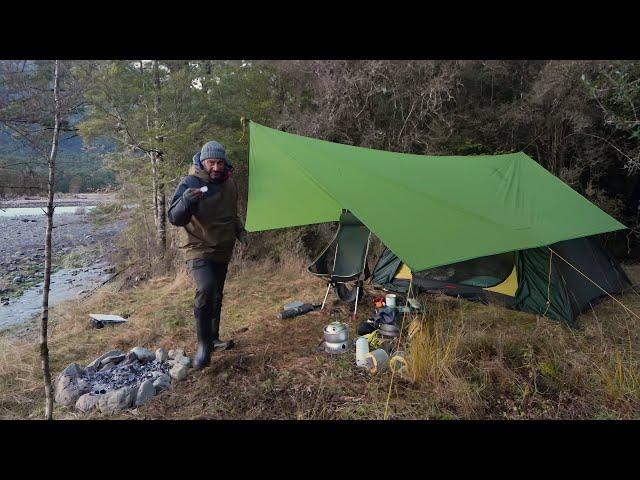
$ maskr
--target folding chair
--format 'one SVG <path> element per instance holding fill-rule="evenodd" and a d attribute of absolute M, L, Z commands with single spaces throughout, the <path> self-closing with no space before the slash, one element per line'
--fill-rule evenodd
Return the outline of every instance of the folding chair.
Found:
<path fill-rule="evenodd" d="M 323 310 L 331 287 L 333 287 L 339 299 L 348 303 L 355 302 L 353 317 L 357 314 L 357 304 L 362 295 L 362 287 L 364 282 L 370 275 L 366 260 L 369 248 L 371 233 L 367 227 L 348 210 L 343 210 L 339 220 L 339 225 L 334 237 L 321 253 L 308 267 L 309 272 L 324 279 L 327 283 L 327 288 L 321 309 Z"/>

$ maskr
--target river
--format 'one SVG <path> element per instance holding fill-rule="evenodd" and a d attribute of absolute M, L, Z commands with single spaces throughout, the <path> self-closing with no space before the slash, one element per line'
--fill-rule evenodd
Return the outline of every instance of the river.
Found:
<path fill-rule="evenodd" d="M 115 240 L 125 221 L 112 218 L 95 225 L 88 213 L 96 207 L 82 202 L 78 205 L 57 205 L 54 217 L 52 274 L 48 306 L 52 307 L 62 301 L 81 298 L 111 278 L 114 269 L 110 261 L 116 248 Z M 41 310 L 44 262 L 44 243 L 46 227 L 46 217 L 41 203 L 33 201 L 21 204 L 14 202 L 10 208 L 0 209 L 0 332 L 25 324 L 31 319 L 38 316 Z"/>

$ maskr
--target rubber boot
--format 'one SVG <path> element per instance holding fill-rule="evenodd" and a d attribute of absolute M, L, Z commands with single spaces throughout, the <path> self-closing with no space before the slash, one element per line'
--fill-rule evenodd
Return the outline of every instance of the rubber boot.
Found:
<path fill-rule="evenodd" d="M 217 292 L 214 302 L 213 312 L 211 324 L 212 326 L 212 347 L 214 352 L 226 350 L 233 348 L 235 344 L 234 340 L 222 341 L 219 337 L 219 330 L 223 296 L 222 292 Z"/>
<path fill-rule="evenodd" d="M 214 338 L 212 342 L 213 350 L 214 351 L 219 351 L 228 350 L 234 347 L 235 343 L 233 339 L 227 341 L 223 341 L 218 338 Z"/>
<path fill-rule="evenodd" d="M 213 348 L 213 341 L 211 320 L 204 315 L 197 315 L 196 318 L 197 348 L 194 360 L 194 369 L 202 369 L 210 364 L 210 359 Z"/>

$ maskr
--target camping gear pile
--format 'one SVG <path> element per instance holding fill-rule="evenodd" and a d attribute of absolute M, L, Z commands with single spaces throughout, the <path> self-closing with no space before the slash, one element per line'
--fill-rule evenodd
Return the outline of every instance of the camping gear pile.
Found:
<path fill-rule="evenodd" d="M 396 294 L 391 294 L 386 297 L 377 297 L 373 299 L 374 311 L 374 317 L 361 322 L 357 328 L 358 339 L 349 343 L 349 326 L 345 323 L 334 321 L 324 327 L 323 332 L 324 337 L 323 346 L 325 352 L 329 354 L 343 354 L 351 350 L 349 346 L 355 346 L 356 366 L 367 369 L 372 375 L 382 371 L 388 366 L 399 371 L 407 371 L 408 365 L 403 352 L 398 351 L 401 329 L 401 315 L 398 315 L 400 309 L 406 309 L 406 312 L 419 310 L 420 306 L 416 299 L 407 300 L 406 305 L 396 305 Z"/>

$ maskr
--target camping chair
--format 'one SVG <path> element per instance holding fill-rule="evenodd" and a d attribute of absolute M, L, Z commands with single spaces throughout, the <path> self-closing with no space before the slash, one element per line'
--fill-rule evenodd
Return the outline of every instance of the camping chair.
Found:
<path fill-rule="evenodd" d="M 333 286 L 339 299 L 348 303 L 355 302 L 354 319 L 357 311 L 357 303 L 362 294 L 362 286 L 364 282 L 370 275 L 366 260 L 369 248 L 371 232 L 363 223 L 347 210 L 343 210 L 339 220 L 339 226 L 333 239 L 320 254 L 308 267 L 309 272 L 324 279 L 327 283 L 327 288 L 321 309 L 323 311 L 330 288 Z M 350 289 L 349 284 L 353 284 Z"/>

